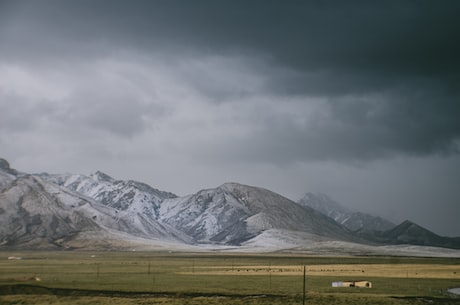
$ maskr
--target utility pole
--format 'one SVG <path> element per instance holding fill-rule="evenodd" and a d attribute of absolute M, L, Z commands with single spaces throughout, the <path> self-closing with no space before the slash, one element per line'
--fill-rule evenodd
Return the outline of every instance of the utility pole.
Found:
<path fill-rule="evenodd" d="M 269 286 L 270 292 L 272 288 L 272 284 L 271 269 L 271 261 L 269 261 L 268 271 L 269 275 Z"/>
<path fill-rule="evenodd" d="M 306 295 L 306 267 L 304 264 L 303 273 L 303 297 L 302 304 L 305 305 Z"/>

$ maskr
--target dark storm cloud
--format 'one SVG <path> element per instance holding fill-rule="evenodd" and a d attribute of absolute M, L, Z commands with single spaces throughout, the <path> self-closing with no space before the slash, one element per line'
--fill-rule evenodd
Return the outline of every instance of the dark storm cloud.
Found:
<path fill-rule="evenodd" d="M 37 65 L 117 56 L 117 50 L 127 50 L 149 57 L 162 56 L 173 63 L 179 59 L 186 63 L 187 69 L 172 63 L 171 70 L 183 75 L 182 81 L 193 87 L 209 102 L 229 102 L 254 96 L 276 99 L 287 108 L 296 107 L 299 113 L 308 112 L 311 97 L 323 100 L 321 111 L 327 114 L 301 124 L 289 122 L 290 116 L 283 116 L 258 106 L 259 113 L 244 118 L 258 125 L 253 129 L 248 125 L 247 136 L 230 143 L 243 159 L 261 155 L 269 161 L 296 161 L 315 159 L 370 159 L 402 154 L 427 155 L 440 152 L 457 152 L 460 133 L 460 89 L 460 62 L 457 57 L 460 52 L 460 25 L 456 15 L 460 8 L 459 1 L 444 1 L 440 4 L 432 1 L 388 1 L 380 2 L 358 1 L 289 1 L 282 5 L 274 1 L 133 1 L 2 1 L 0 32 L 5 43 L 0 48 L 1 55 L 11 62 L 30 61 Z M 95 100 L 95 114 L 83 114 L 75 103 L 75 118 L 90 125 L 123 134 L 132 135 L 145 129 L 144 120 L 136 114 L 144 112 L 143 106 L 135 101 L 129 102 L 130 97 L 101 96 L 95 91 L 72 99 Z M 234 64 L 232 60 L 214 65 L 207 60 L 201 67 L 192 62 L 214 56 L 240 58 L 242 63 L 249 63 L 245 69 L 241 63 L 227 79 L 224 75 Z M 248 86 L 237 79 L 243 75 L 249 75 Z M 290 99 L 306 99 L 303 103 L 292 106 Z M 125 114 L 132 119 L 123 121 Z M 265 122 L 256 116 L 266 117 Z"/>
<path fill-rule="evenodd" d="M 343 72 L 350 71 L 376 75 L 395 74 L 399 76 L 415 74 L 457 76 L 459 64 L 456 58 L 460 45 L 457 38 L 460 32 L 456 15 L 460 5 L 457 1 L 444 1 L 441 6 L 430 1 L 388 1 L 377 3 L 366 1 L 289 1 L 282 5 L 272 1 L 200 1 L 194 2 L 180 1 L 97 1 L 21 1 L 16 5 L 4 5 L 2 17 L 11 29 L 21 31 L 22 37 L 13 37 L 16 41 L 32 39 L 39 46 L 44 44 L 49 51 L 64 41 L 81 50 L 89 47 L 83 43 L 95 42 L 117 45 L 131 45 L 135 48 L 157 49 L 180 48 L 177 52 L 192 50 L 214 53 L 243 51 L 272 56 L 275 64 L 290 66 L 294 70 L 314 72 Z M 27 16 L 27 20 L 18 19 Z"/>

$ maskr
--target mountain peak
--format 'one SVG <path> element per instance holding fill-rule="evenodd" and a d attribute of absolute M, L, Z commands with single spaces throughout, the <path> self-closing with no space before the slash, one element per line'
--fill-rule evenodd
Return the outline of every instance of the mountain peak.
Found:
<path fill-rule="evenodd" d="M 303 198 L 298 201 L 298 204 L 312 208 L 336 221 L 350 230 L 355 232 L 360 231 L 360 232 L 385 231 L 394 227 L 395 225 L 391 222 L 383 218 L 364 213 L 352 211 L 353 210 L 343 206 L 329 197 L 328 195 L 320 193 L 315 193 L 307 192 Z"/>
<path fill-rule="evenodd" d="M 444 237 L 440 236 L 417 224 L 408 220 L 406 220 L 394 228 L 390 230 L 383 232 L 380 236 L 380 242 L 388 243 L 393 244 L 407 244 L 427 246 L 443 247 L 448 248 L 460 249 L 460 238 L 454 238 Z"/>
<path fill-rule="evenodd" d="M 403 236 L 408 237 L 408 236 L 413 237 L 428 236 L 431 238 L 438 238 L 439 236 L 425 228 L 409 220 L 406 220 L 394 228 L 386 232 L 390 233 L 391 232 L 390 236 L 398 236 L 400 239 L 402 235 Z"/>
<path fill-rule="evenodd" d="M 345 207 L 340 204 L 332 199 L 328 195 L 321 193 L 317 193 L 307 192 L 302 199 L 299 200 L 300 203 L 307 205 L 317 210 L 318 210 L 324 214 L 329 214 L 330 210 L 333 210 L 340 213 L 348 214 L 352 213 L 351 209 Z"/>
<path fill-rule="evenodd" d="M 422 227 L 415 223 L 409 220 L 405 220 L 397 227 L 405 228 L 407 229 L 411 227 L 417 227 L 422 228 Z"/>
<path fill-rule="evenodd" d="M 233 182 L 226 182 L 218 187 L 218 189 L 232 190 L 236 188 L 243 187 L 245 187 L 245 185 L 239 183 Z"/>
<path fill-rule="evenodd" d="M 10 165 L 8 161 L 2 158 L 0 158 L 0 169 L 7 171 L 10 170 Z"/>
<path fill-rule="evenodd" d="M 14 169 L 11 168 L 9 163 L 6 159 L 0 158 L 0 169 L 8 174 L 15 176 L 18 175 L 18 172 Z"/>
<path fill-rule="evenodd" d="M 90 177 L 100 182 L 114 182 L 115 180 L 115 179 L 104 173 L 100 171 L 97 171 L 90 175 Z"/>

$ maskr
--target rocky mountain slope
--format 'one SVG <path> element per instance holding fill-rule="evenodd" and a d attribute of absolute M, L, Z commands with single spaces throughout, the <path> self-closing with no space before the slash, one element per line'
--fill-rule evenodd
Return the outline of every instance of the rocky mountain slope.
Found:
<path fill-rule="evenodd" d="M 164 223 L 158 222 L 142 210 L 127 211 L 119 210 L 96 201 L 89 197 L 43 179 L 38 175 L 29 175 L 25 174 L 9 175 L 1 168 L 3 188 L 0 193 L 0 245 L 10 248 L 69 248 L 78 247 L 82 244 L 89 246 L 96 244 L 110 246 L 110 240 L 119 245 L 119 239 L 126 239 L 126 245 L 131 244 L 130 240 L 134 237 L 174 243 L 190 243 L 193 239 Z"/>
<path fill-rule="evenodd" d="M 354 240 L 352 236 L 336 223 L 312 209 L 300 207 L 292 201 L 265 189 L 247 186 L 235 183 L 227 183 L 214 189 L 203 190 L 195 194 L 182 198 L 165 200 L 161 205 L 160 218 L 167 223 L 194 237 L 199 242 L 233 244 L 239 244 L 270 229 L 277 229 L 306 232 L 327 238 L 333 238 L 343 240 Z"/>
<path fill-rule="evenodd" d="M 1 223 L 0 232 L 0 243 L 7 246 L 14 247 L 19 245 L 24 246 L 45 247 L 53 245 L 59 246 L 66 239 L 71 239 L 80 232 L 95 230 L 98 226 L 92 218 L 97 214 L 88 215 L 89 209 L 82 208 L 87 202 L 77 202 L 68 198 L 62 201 L 50 193 L 57 190 L 50 190 L 36 178 L 30 175 L 26 175 L 15 180 L 3 190 L 0 196 L 1 205 L 0 210 Z"/>
<path fill-rule="evenodd" d="M 320 253 L 379 253 L 384 251 L 381 245 L 408 243 L 458 248 L 456 238 L 447 242 L 429 234 L 414 230 L 414 225 L 398 227 L 371 238 L 364 234 L 367 241 L 331 218 L 307 206 L 303 206 L 266 189 L 233 183 L 227 183 L 213 189 L 208 189 L 183 197 L 178 197 L 174 194 L 158 190 L 140 182 L 116 180 L 99 171 L 89 176 L 77 175 L 24 174 L 13 170 L 5 160 L 0 159 L 0 249 L 43 249 L 60 248 L 83 249 L 177 249 L 199 251 L 209 249 L 230 251 L 235 248 L 239 251 L 296 251 Z M 389 248 L 390 253 L 412 253 L 410 248 Z M 437 252 L 428 248 L 423 253 Z M 369 243 L 380 245 L 376 247 Z"/>
<path fill-rule="evenodd" d="M 298 202 L 300 205 L 312 208 L 333 219 L 338 223 L 344 226 L 353 232 L 368 233 L 376 231 L 385 231 L 394 228 L 396 225 L 390 221 L 380 217 L 364 213 L 353 211 L 343 206 L 326 195 L 321 193 L 316 194 L 308 192 Z"/>

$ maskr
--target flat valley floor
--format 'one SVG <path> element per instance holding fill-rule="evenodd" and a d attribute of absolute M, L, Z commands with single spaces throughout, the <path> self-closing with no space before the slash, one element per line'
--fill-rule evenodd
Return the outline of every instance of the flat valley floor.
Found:
<path fill-rule="evenodd" d="M 172 253 L 166 252 L 121 252 L 59 251 L 54 252 L 36 251 L 2 251 L 0 255 L 0 304 L 111 304 L 220 304 L 364 304 L 460 304 L 460 297 L 449 293 L 448 289 L 460 287 L 460 258 L 436 258 L 341 256 L 314 256 L 295 254 Z M 347 287 L 332 287 L 332 282 L 370 280 L 373 288 Z M 304 297 L 304 269 L 306 277 Z"/>

